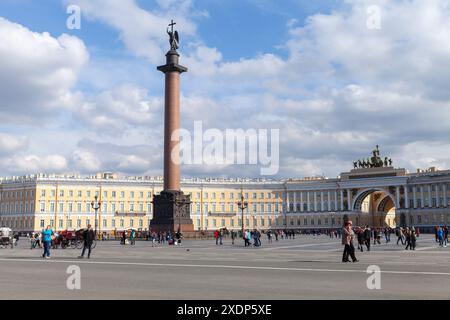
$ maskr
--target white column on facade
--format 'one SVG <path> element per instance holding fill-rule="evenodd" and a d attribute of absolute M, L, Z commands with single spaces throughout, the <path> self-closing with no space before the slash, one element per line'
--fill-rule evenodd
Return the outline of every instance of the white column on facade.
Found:
<path fill-rule="evenodd" d="M 315 190 L 313 194 L 314 207 L 314 211 L 318 211 L 317 208 L 317 193 Z"/>
<path fill-rule="evenodd" d="M 352 203 L 352 199 L 351 190 L 349 189 L 347 189 L 347 194 L 348 208 L 349 212 L 352 208 L 351 207 Z"/>
<path fill-rule="evenodd" d="M 325 211 L 324 204 L 324 193 L 322 190 L 320 194 L 321 196 L 321 210 L 319 211 Z"/>
<path fill-rule="evenodd" d="M 327 193 L 327 207 L 328 211 L 331 211 L 331 203 L 330 194 L 330 190 L 328 190 Z"/>
<path fill-rule="evenodd" d="M 286 191 L 286 212 L 290 212 L 290 206 L 289 193 L 290 192 Z"/>
<path fill-rule="evenodd" d="M 303 198 L 303 191 L 300 191 L 300 210 L 301 212 L 305 211 L 302 209 L 304 208 L 303 201 L 304 203 Z"/>
<path fill-rule="evenodd" d="M 307 191 L 307 211 L 309 212 L 311 211 L 310 196 L 310 191 Z"/>
<path fill-rule="evenodd" d="M 400 187 L 398 186 L 396 186 L 396 208 L 400 208 Z"/>
<path fill-rule="evenodd" d="M 296 193 L 298 192 L 294 191 L 293 194 L 293 207 L 294 205 L 293 211 L 296 212 L 297 212 L 297 204 Z"/>
<path fill-rule="evenodd" d="M 417 207 L 417 193 L 416 186 L 413 186 L 413 204 L 415 210 Z"/>
<path fill-rule="evenodd" d="M 334 211 L 337 211 L 338 209 L 338 194 L 336 189 L 334 192 Z"/>
<path fill-rule="evenodd" d="M 444 208 L 446 208 L 448 203 L 447 200 L 447 185 L 445 182 L 442 186 L 443 190 L 442 188 L 442 192 L 445 194 L 443 195 L 444 201 Z"/>
<path fill-rule="evenodd" d="M 405 202 L 405 208 L 408 209 L 409 209 L 409 194 L 408 196 L 409 191 L 407 186 L 406 185 L 402 188 L 404 188 Z"/>
<path fill-rule="evenodd" d="M 428 185 L 428 207 L 431 208 L 432 206 L 432 185 L 430 185 L 432 184 Z"/>
<path fill-rule="evenodd" d="M 344 200 L 343 191 L 341 188 L 340 193 L 340 210 L 344 211 L 342 210 L 344 210 Z"/>
<path fill-rule="evenodd" d="M 422 185 L 420 186 L 421 200 L 421 208 L 424 208 L 425 204 L 424 197 L 424 186 Z"/>

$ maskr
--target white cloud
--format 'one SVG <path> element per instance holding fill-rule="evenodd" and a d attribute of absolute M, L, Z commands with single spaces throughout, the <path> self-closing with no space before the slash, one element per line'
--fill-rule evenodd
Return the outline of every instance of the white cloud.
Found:
<path fill-rule="evenodd" d="M 0 17 L 0 116 L 2 120 L 16 123 L 26 121 L 31 122 L 35 119 L 48 117 L 51 112 L 55 112 L 70 105 L 72 96 L 71 88 L 76 83 L 78 73 L 88 60 L 88 53 L 82 41 L 75 37 L 63 34 L 56 39 L 47 33 L 37 33 L 17 24 Z"/>
<path fill-rule="evenodd" d="M 118 30 L 120 34 L 120 37 L 129 51 L 138 56 L 147 58 L 153 63 L 161 62 L 161 58 L 169 48 L 168 38 L 165 33 L 166 27 L 172 19 L 176 20 L 178 25 L 182 25 L 184 36 L 195 35 L 195 24 L 191 22 L 188 16 L 191 9 L 191 1 L 187 0 L 176 2 L 176 7 L 174 1 L 159 1 L 162 10 L 156 10 L 151 11 L 145 10 L 138 6 L 135 0 L 64 0 L 66 4 L 75 4 L 80 6 L 83 15 L 90 19 L 98 20 Z"/>

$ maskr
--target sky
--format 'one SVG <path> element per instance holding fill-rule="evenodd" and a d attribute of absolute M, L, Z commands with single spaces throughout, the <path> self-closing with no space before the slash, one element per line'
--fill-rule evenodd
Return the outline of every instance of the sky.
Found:
<path fill-rule="evenodd" d="M 89 174 L 104 171 L 118 172 L 123 175 L 162 176 L 163 114 L 164 76 L 155 68 L 164 63 L 169 44 L 165 28 L 172 18 L 180 35 L 180 63 L 190 69 L 181 78 L 181 104 L 182 128 L 192 131 L 195 122 L 202 121 L 203 129 L 279 130 L 279 170 L 269 176 L 261 176 L 260 165 L 182 164 L 182 175 L 188 177 L 236 177 L 295 178 L 320 175 L 334 177 L 353 168 L 353 161 L 369 157 L 376 144 L 380 146 L 381 154 L 392 158 L 394 166 L 405 168 L 411 172 L 433 166 L 443 169 L 450 169 L 450 3 L 446 0 L 282 0 L 9 0 L 1 0 L 0 6 L 0 176 L 46 173 L 70 173 Z M 69 29 L 66 23 L 71 14 L 66 11 L 71 4 L 80 7 L 81 29 Z"/>

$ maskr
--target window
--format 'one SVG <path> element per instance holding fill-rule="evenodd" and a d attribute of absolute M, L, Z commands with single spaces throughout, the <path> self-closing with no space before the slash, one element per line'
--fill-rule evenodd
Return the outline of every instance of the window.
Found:
<path fill-rule="evenodd" d="M 140 192 L 139 194 L 139 198 L 143 198 L 144 196 L 144 192 Z"/>
<path fill-rule="evenodd" d="M 234 205 L 232 204 L 230 204 L 230 212 L 234 212 Z"/>
<path fill-rule="evenodd" d="M 51 196 L 54 197 L 55 197 L 56 193 L 55 190 L 51 190 Z"/>
<path fill-rule="evenodd" d="M 87 191 L 86 194 L 86 195 L 89 199 L 91 196 L 91 191 Z"/>
<path fill-rule="evenodd" d="M 268 193 L 267 196 L 268 199 L 271 199 L 272 194 L 270 193 Z"/>
<path fill-rule="evenodd" d="M 142 228 L 143 226 L 143 220 L 141 219 L 139 219 L 139 227 Z"/>
<path fill-rule="evenodd" d="M 107 228 L 107 220 L 105 219 L 103 219 L 103 227 L 106 228 Z"/>
<path fill-rule="evenodd" d="M 81 219 L 77 219 L 77 228 L 81 228 Z"/>
<path fill-rule="evenodd" d="M 60 190 L 59 196 L 60 195 L 62 197 L 64 197 L 64 190 Z"/>
<path fill-rule="evenodd" d="M 53 227 L 54 227 L 54 221 L 52 218 L 50 221 L 50 226 Z"/>
<path fill-rule="evenodd" d="M 115 219 L 112 219 L 111 223 L 112 221 L 112 228 L 115 228 L 116 226 Z"/>
<path fill-rule="evenodd" d="M 40 220 L 40 226 L 41 228 L 45 228 L 45 220 Z"/>
<path fill-rule="evenodd" d="M 225 193 L 221 193 L 221 199 L 225 199 Z"/>
<path fill-rule="evenodd" d="M 107 199 L 106 198 L 108 197 L 108 193 L 109 192 L 105 191 L 103 193 L 103 198 Z"/>
<path fill-rule="evenodd" d="M 130 207 L 129 205 L 130 209 L 130 212 L 134 212 L 134 203 L 130 203 Z"/>
<path fill-rule="evenodd" d="M 113 199 L 114 198 L 116 197 L 116 191 L 112 191 L 111 195 Z"/>
<path fill-rule="evenodd" d="M 213 219 L 213 227 L 215 227 L 217 226 L 216 223 L 217 225 L 216 220 L 217 219 Z"/>
<path fill-rule="evenodd" d="M 248 227 L 249 227 L 249 220 L 247 217 L 245 220 L 245 226 Z"/>
<path fill-rule="evenodd" d="M 117 204 L 113 203 L 111 205 L 111 210 L 114 214 L 116 211 L 116 205 Z"/>
<path fill-rule="evenodd" d="M 73 197 L 73 190 L 70 190 L 69 193 L 69 197 Z"/>
<path fill-rule="evenodd" d="M 46 190 L 42 189 L 44 190 L 41 190 L 41 197 L 45 197 L 46 193 Z"/>
<path fill-rule="evenodd" d="M 40 205 L 40 210 L 41 212 L 45 212 L 45 202 L 41 202 Z"/>
<path fill-rule="evenodd" d="M 255 193 L 253 193 L 253 199 L 257 199 L 257 194 Z"/>
<path fill-rule="evenodd" d="M 69 212 L 73 212 L 73 205 L 74 204 L 70 203 L 68 205 L 68 210 Z"/>
<path fill-rule="evenodd" d="M 122 218 L 120 221 L 120 227 L 124 227 L 124 221 Z"/>
<path fill-rule="evenodd" d="M 68 230 L 70 228 L 72 228 L 72 220 L 70 219 L 68 220 L 67 221 L 67 226 Z"/>
<path fill-rule="evenodd" d="M 82 206 L 80 202 L 78 203 L 77 204 L 77 212 L 79 212 L 79 214 L 82 210 Z"/>
<path fill-rule="evenodd" d="M 87 227 L 90 223 L 90 219 L 86 219 L 86 225 Z"/>
<path fill-rule="evenodd" d="M 238 226 L 241 227 L 242 225 L 242 219 L 239 218 L 238 221 Z"/>
<path fill-rule="evenodd" d="M 230 226 L 233 227 L 234 227 L 234 219 L 231 219 L 230 222 Z"/>
<path fill-rule="evenodd" d="M 59 212 L 64 212 L 64 203 L 59 203 Z"/>
<path fill-rule="evenodd" d="M 152 204 L 151 203 L 147 203 L 147 212 L 150 213 L 153 211 L 151 210 L 152 208 Z"/>
<path fill-rule="evenodd" d="M 85 209 L 86 207 L 86 213 L 89 213 L 91 208 L 91 204 L 88 202 L 87 201 L 86 205 Z"/>
<path fill-rule="evenodd" d="M 151 192 L 148 192 L 147 194 L 147 198 L 151 198 Z"/>
<path fill-rule="evenodd" d="M 140 213 L 144 212 L 143 205 L 143 203 L 139 203 L 139 212 L 142 212 Z"/>
<path fill-rule="evenodd" d="M 221 226 L 224 227 L 225 227 L 225 219 L 222 219 L 221 222 Z"/>
<path fill-rule="evenodd" d="M 77 194 L 78 197 L 82 197 L 82 191 L 78 191 Z"/>
<path fill-rule="evenodd" d="M 135 197 L 135 195 L 134 191 L 131 191 L 130 193 L 130 197 L 133 198 Z"/>
<path fill-rule="evenodd" d="M 122 190 L 120 193 L 120 198 L 124 198 L 125 194 L 124 190 L 123 192 Z"/>

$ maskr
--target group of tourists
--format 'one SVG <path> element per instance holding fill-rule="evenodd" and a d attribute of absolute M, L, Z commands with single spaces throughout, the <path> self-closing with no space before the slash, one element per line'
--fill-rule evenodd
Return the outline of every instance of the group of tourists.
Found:
<path fill-rule="evenodd" d="M 398 246 L 400 241 L 402 245 L 406 245 L 405 250 L 415 250 L 416 246 L 416 241 L 420 234 L 419 228 L 416 229 L 413 225 L 412 227 L 408 227 L 404 228 L 401 227 L 396 229 L 395 233 L 397 237 L 397 244 Z"/>
<path fill-rule="evenodd" d="M 447 226 L 442 226 L 444 227 L 438 226 L 435 229 L 435 236 L 436 242 L 438 242 L 440 247 L 447 247 L 448 237 L 448 230 Z"/>
<path fill-rule="evenodd" d="M 37 245 L 40 249 L 42 246 L 44 250 L 41 258 L 50 259 L 51 255 L 52 242 L 56 239 L 57 235 L 52 229 L 53 228 L 49 225 L 40 233 L 33 233 L 30 238 L 31 244 L 31 249 L 34 249 Z M 87 249 L 88 254 L 87 257 L 89 260 L 92 250 L 92 246 L 95 239 L 95 232 L 90 224 L 86 229 L 84 229 L 82 233 L 83 245 L 82 254 L 77 258 L 83 258 Z"/>

